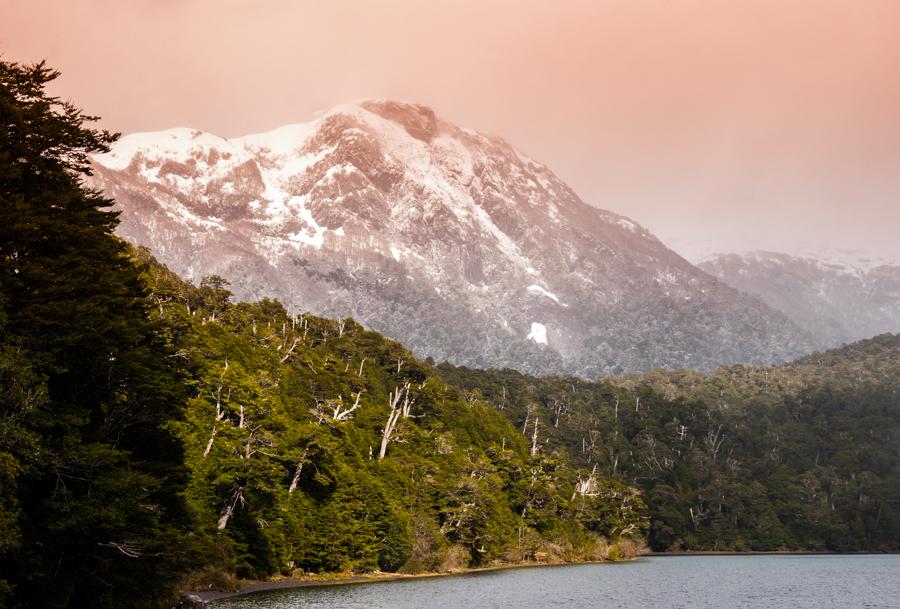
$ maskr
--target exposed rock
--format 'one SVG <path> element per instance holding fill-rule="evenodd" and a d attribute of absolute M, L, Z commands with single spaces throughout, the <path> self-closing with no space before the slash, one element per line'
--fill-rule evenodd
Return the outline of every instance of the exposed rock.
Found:
<path fill-rule="evenodd" d="M 267 133 L 229 140 L 187 129 L 125 136 L 109 154 L 97 157 L 95 181 L 122 210 L 118 233 L 148 248 L 176 272 L 195 281 L 208 274 L 227 276 L 239 298 L 277 297 L 294 310 L 355 319 L 408 345 L 420 356 L 475 366 L 512 367 L 529 373 L 562 372 L 590 376 L 662 366 L 707 369 L 731 362 L 777 362 L 810 350 L 809 336 L 779 312 L 726 286 L 676 255 L 636 222 L 585 203 L 551 171 L 501 141 L 446 123 L 426 107 L 387 100 L 339 106 L 311 123 L 286 126 Z"/>

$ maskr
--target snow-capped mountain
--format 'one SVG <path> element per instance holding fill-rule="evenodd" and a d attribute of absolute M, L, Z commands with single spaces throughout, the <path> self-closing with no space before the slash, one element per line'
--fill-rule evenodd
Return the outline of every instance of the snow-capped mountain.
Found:
<path fill-rule="evenodd" d="M 730 286 L 757 297 L 784 314 L 798 325 L 810 331 L 822 347 L 830 347 L 883 333 L 900 331 L 900 265 L 868 262 L 858 264 L 825 260 L 821 258 L 759 251 L 745 254 L 721 254 L 698 264 L 701 268 Z"/>
<path fill-rule="evenodd" d="M 636 222 L 586 204 L 547 168 L 497 139 L 448 124 L 425 106 L 381 100 L 339 106 L 309 123 L 286 126 L 267 133 L 229 139 L 186 128 L 124 136 L 108 154 L 97 156 L 94 180 L 121 209 L 120 235 L 146 247 L 173 270 L 193 281 L 211 273 L 228 277 L 238 298 L 277 297 L 292 310 L 351 317 L 407 344 L 421 356 L 476 366 L 507 366 L 530 372 L 566 372 L 590 376 L 662 366 L 710 368 L 727 362 L 779 361 L 810 349 L 809 337 L 783 315 L 710 277 L 670 250 Z"/>

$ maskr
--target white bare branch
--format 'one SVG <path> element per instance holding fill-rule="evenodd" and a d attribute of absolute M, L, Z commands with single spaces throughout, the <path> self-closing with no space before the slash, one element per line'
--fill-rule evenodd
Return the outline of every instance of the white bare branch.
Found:
<path fill-rule="evenodd" d="M 245 502 L 242 492 L 244 487 L 240 485 L 232 494 L 225 503 L 219 517 L 217 525 L 218 530 L 224 530 L 227 526 L 229 520 L 233 513 L 238 502 L 243 506 Z"/>
<path fill-rule="evenodd" d="M 290 357 L 293 353 L 297 345 L 301 339 L 295 337 L 291 345 L 288 349 L 284 356 L 281 358 L 280 363 L 285 363 Z"/>
<path fill-rule="evenodd" d="M 358 392 L 353 406 L 346 410 L 342 410 L 343 404 L 340 395 L 334 408 L 332 417 L 334 421 L 343 421 L 348 419 L 352 413 L 360 407 L 360 403 L 361 391 Z"/>
<path fill-rule="evenodd" d="M 400 417 L 409 418 L 412 405 L 414 401 L 410 399 L 409 392 L 411 383 L 407 382 L 402 389 L 398 387 L 393 391 L 389 393 L 389 401 L 390 411 L 383 431 L 383 435 L 378 458 L 379 461 L 384 459 L 388 445 L 391 440 Z"/>

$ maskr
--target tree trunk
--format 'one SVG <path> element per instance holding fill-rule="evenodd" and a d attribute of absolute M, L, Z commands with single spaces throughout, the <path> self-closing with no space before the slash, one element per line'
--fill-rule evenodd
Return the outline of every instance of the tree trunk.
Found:
<path fill-rule="evenodd" d="M 380 447 L 378 458 L 379 461 L 384 459 L 387 447 L 389 443 L 397 422 L 400 416 L 400 411 L 397 409 L 393 409 L 390 413 L 383 432 L 383 436 Z"/>
<path fill-rule="evenodd" d="M 408 381 L 405 386 L 405 398 L 403 404 L 400 406 L 400 400 L 403 395 L 403 390 L 397 386 L 396 391 L 389 393 L 389 400 L 390 412 L 383 431 L 383 435 L 379 453 L 378 460 L 383 460 L 389 443 L 397 423 L 401 415 L 405 418 L 410 417 L 410 410 L 412 403 L 409 398 L 409 392 L 410 384 Z"/>
<path fill-rule="evenodd" d="M 242 497 L 243 486 L 239 486 L 232 494 L 226 502 L 221 512 L 218 520 L 217 529 L 221 531 L 225 529 L 238 501 L 243 502 L 243 495 Z"/>
<path fill-rule="evenodd" d="M 293 476 L 288 491 L 291 495 L 297 488 L 304 464 L 307 457 L 307 451 L 304 452 L 300 459 L 297 463 L 294 475 Z"/>
<path fill-rule="evenodd" d="M 212 429 L 211 434 L 203 454 L 203 458 L 206 458 L 210 452 L 213 445 L 217 430 L 218 423 L 224 418 L 225 413 L 221 406 L 221 393 L 222 387 L 221 385 L 217 387 L 216 396 L 216 415 Z M 226 371 L 228 365 L 226 359 L 225 367 Z"/>

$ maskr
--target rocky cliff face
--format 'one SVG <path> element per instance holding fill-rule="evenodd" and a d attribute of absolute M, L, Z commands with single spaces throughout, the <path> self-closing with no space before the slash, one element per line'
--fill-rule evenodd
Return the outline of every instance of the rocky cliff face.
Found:
<path fill-rule="evenodd" d="M 770 252 L 755 252 L 744 255 L 722 254 L 700 264 L 701 268 L 731 286 L 759 298 L 811 333 L 820 347 L 830 347 L 884 333 L 900 331 L 900 266 L 888 264 L 857 265 L 831 262 L 811 257 L 802 257 Z"/>
<path fill-rule="evenodd" d="M 162 261 L 191 281 L 212 273 L 228 277 L 238 298 L 277 297 L 294 310 L 355 319 L 409 345 L 418 355 L 474 366 L 512 367 L 529 373 L 564 372 L 589 376 L 663 366 L 708 369 L 724 363 L 780 361 L 810 349 L 809 337 L 781 313 L 727 286 L 687 262 L 630 219 L 588 205 L 547 168 L 499 140 L 441 121 L 428 107 L 389 101 L 367 101 L 334 108 L 311 123 L 285 126 L 270 132 L 228 140 L 188 128 L 124 136 L 110 153 L 96 157 L 95 184 L 116 200 L 121 213 L 120 235 L 149 249 Z"/>

